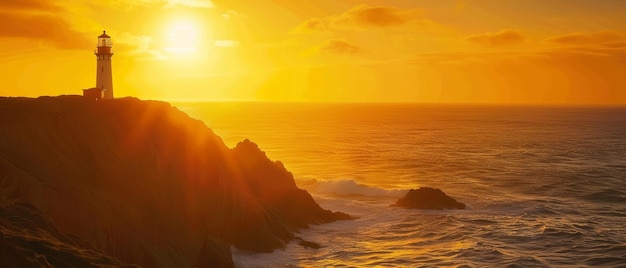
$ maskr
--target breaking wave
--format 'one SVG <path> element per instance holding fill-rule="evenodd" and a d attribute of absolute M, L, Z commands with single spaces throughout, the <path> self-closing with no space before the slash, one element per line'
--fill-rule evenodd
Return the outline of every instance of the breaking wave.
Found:
<path fill-rule="evenodd" d="M 340 180 L 326 181 L 314 181 L 311 187 L 311 190 L 318 194 L 331 195 L 355 195 L 375 197 L 400 197 L 405 195 L 408 190 L 399 190 L 395 189 L 393 190 L 360 184 L 352 179 L 338 179 Z"/>

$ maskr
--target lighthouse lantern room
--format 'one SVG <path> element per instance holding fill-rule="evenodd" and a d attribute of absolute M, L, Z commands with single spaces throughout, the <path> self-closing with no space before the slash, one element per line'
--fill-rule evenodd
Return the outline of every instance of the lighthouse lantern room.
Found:
<path fill-rule="evenodd" d="M 95 88 L 100 89 L 103 93 L 103 99 L 114 99 L 113 89 L 111 59 L 113 55 L 112 50 L 112 46 L 111 37 L 106 34 L 106 31 L 103 31 L 103 34 L 98 37 L 97 49 L 95 52 L 97 59 L 97 67 L 96 84 Z"/>

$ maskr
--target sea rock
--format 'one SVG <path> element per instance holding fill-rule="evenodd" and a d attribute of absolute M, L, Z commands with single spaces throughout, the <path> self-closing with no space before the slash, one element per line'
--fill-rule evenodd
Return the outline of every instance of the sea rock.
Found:
<path fill-rule="evenodd" d="M 406 208 L 439 210 L 446 209 L 465 209 L 465 204 L 459 202 L 449 196 L 439 189 L 427 187 L 421 187 L 418 189 L 412 189 L 403 197 L 398 200 L 394 205 Z"/>
<path fill-rule="evenodd" d="M 317 243 L 305 240 L 300 237 L 295 237 L 294 240 L 298 240 L 301 241 L 297 244 L 307 249 L 309 248 L 313 249 L 317 249 L 321 248 L 321 245 L 317 244 Z"/>
<path fill-rule="evenodd" d="M 114 266 L 135 265 L 147 267 L 231 267 L 230 246 L 258 252 L 268 252 L 285 246 L 299 229 L 311 225 L 352 218 L 345 214 L 326 210 L 320 207 L 306 191 L 297 187 L 292 176 L 280 162 L 272 162 L 253 142 L 245 141 L 232 150 L 201 121 L 192 118 L 165 102 L 139 100 L 132 98 L 96 101 L 76 96 L 24 98 L 0 98 L 0 207 L 18 203 L 30 207 L 40 215 L 36 222 L 46 222 L 53 233 L 41 237 L 74 237 L 86 243 L 62 242 L 71 247 L 90 250 Z M 27 233 L 43 229 L 20 219 L 26 215 L 21 212 L 12 215 L 17 228 Z M 10 246 L 0 246 L 0 267 L 15 267 L 5 256 L 14 254 Z M 36 256 L 47 254 L 42 247 L 34 246 L 28 249 Z M 0 231 L 7 228 L 8 221 L 0 221 Z M 74 251 L 59 254 L 79 254 Z"/>

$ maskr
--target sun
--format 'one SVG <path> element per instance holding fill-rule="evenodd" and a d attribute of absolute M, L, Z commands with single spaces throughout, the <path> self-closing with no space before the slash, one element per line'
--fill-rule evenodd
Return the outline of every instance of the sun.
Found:
<path fill-rule="evenodd" d="M 167 45 L 166 51 L 174 53 L 189 53 L 194 52 L 198 50 L 199 36 L 198 28 L 193 22 L 189 21 L 177 21 L 179 22 L 172 23 L 167 32 L 168 47 Z"/>

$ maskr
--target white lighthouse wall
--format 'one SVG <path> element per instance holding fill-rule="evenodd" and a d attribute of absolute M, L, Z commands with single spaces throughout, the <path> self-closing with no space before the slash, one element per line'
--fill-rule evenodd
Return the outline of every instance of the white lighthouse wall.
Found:
<path fill-rule="evenodd" d="M 113 90 L 112 76 L 111 59 L 102 59 L 97 61 L 97 67 L 96 88 L 105 89 L 104 96 L 105 99 L 114 99 Z"/>

